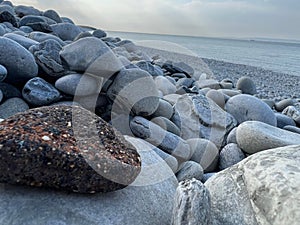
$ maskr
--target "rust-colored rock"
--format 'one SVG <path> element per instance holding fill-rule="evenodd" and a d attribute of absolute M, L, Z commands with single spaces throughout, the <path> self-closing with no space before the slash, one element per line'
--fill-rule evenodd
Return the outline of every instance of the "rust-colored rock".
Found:
<path fill-rule="evenodd" d="M 0 123 L 0 182 L 4 183 L 30 185 L 31 186 L 53 188 L 82 193 L 108 192 L 117 190 L 125 187 L 134 181 L 140 171 L 141 164 L 140 157 L 135 148 L 125 140 L 121 134 L 103 120 L 94 114 L 80 107 L 74 106 L 52 106 L 34 109 L 11 117 Z"/>

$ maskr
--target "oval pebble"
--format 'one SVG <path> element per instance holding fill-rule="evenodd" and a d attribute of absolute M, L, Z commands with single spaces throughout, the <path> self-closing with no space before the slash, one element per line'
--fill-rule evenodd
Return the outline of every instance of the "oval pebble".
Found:
<path fill-rule="evenodd" d="M 55 87 L 59 90 L 67 94 L 75 96 L 85 96 L 95 94 L 100 92 L 100 81 L 99 81 L 93 77 L 87 75 L 77 74 L 71 74 L 62 77 L 58 79 L 55 83 Z"/>
<path fill-rule="evenodd" d="M 243 94 L 232 97 L 228 100 L 225 107 L 227 112 L 234 116 L 235 118 L 238 122 L 240 124 L 245 121 L 260 121 L 270 125 L 275 126 L 277 125 L 277 121 L 274 113 L 268 105 L 262 101 L 257 98 L 250 95 Z"/>
<path fill-rule="evenodd" d="M 42 78 L 37 77 L 28 81 L 25 85 L 22 91 L 23 98 L 29 103 L 32 105 L 37 106 L 41 106 L 48 105 L 54 102 L 59 100 L 61 97 L 60 92 L 54 87 L 49 83 L 42 79 Z"/>
<path fill-rule="evenodd" d="M 252 79 L 246 76 L 245 76 L 243 77 L 242 77 L 238 80 L 237 85 L 237 89 L 242 91 L 243 94 L 246 94 L 253 95 L 257 93 L 256 86 Z"/>
<path fill-rule="evenodd" d="M 245 158 L 245 154 L 242 151 L 238 146 L 237 144 L 232 143 L 227 145 L 221 150 L 220 154 L 219 163 L 219 167 L 222 171 L 223 170 L 238 163 L 244 159 Z"/>

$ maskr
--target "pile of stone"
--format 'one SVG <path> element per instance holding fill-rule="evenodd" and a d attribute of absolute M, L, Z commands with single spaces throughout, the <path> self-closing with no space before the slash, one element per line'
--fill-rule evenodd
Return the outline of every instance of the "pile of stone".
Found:
<path fill-rule="evenodd" d="M 247 77 L 241 77 L 236 84 L 230 78 L 219 81 L 199 73 L 185 63 L 168 61 L 158 57 L 151 57 L 139 49 L 132 41 L 108 36 L 100 29 L 74 24 L 71 19 L 62 17 L 54 10 L 41 11 L 29 6 L 14 6 L 10 1 L 0 1 L 0 119 L 0 164 L 1 170 L 0 179 L 1 183 L 22 184 L 37 187 L 45 187 L 84 193 L 109 192 L 128 187 L 113 194 L 99 194 L 94 197 L 80 197 L 75 205 L 76 196 L 60 194 L 52 205 L 41 209 L 34 221 L 28 222 L 35 213 L 34 209 L 27 209 L 22 218 L 10 219 L 11 213 L 22 210 L 7 205 L 8 201 L 25 203 L 30 199 L 30 205 L 41 205 L 40 198 L 51 201 L 54 195 L 52 190 L 19 188 L 5 184 L 0 194 L 1 201 L 6 203 L 0 206 L 1 223 L 34 224 L 100 224 L 170 224 L 177 181 L 189 182 L 193 178 L 206 183 L 212 198 L 202 185 L 195 181 L 189 183 L 193 197 L 186 199 L 186 205 L 191 206 L 198 203 L 188 203 L 200 195 L 205 200 L 195 208 L 206 207 L 209 212 L 192 214 L 203 218 L 194 218 L 190 224 L 209 224 L 204 221 L 226 221 L 222 224 L 255 224 L 239 222 L 244 218 L 243 209 L 237 212 L 239 219 L 230 222 L 226 219 L 230 215 L 209 215 L 221 210 L 215 205 L 220 199 L 213 189 L 226 184 L 226 178 L 230 172 L 238 174 L 252 157 L 260 163 L 255 157 L 256 153 L 273 148 L 300 144 L 300 112 L 295 108 L 293 99 L 286 99 L 279 102 L 255 97 L 256 87 L 253 81 Z M 186 214 L 175 203 L 173 224 L 187 224 Z M 74 208 L 83 215 L 77 220 L 65 216 Z M 295 160 L 299 160 L 299 148 L 295 148 Z M 177 190 L 178 197 L 189 192 Z M 299 176 L 299 169 L 288 168 Z M 56 209 L 57 205 L 65 205 L 64 209 Z M 62 213 L 62 217 L 56 217 L 56 212 Z M 23 193 L 31 197 L 22 198 Z M 87 204 L 87 210 L 81 208 Z M 217 173 L 227 168 L 226 172 Z M 104 211 L 98 212 L 98 207 Z"/>

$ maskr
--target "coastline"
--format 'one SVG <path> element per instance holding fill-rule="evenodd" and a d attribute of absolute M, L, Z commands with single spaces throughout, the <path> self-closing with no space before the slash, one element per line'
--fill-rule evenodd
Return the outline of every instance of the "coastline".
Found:
<path fill-rule="evenodd" d="M 275 72 L 270 70 L 248 65 L 238 64 L 194 56 L 152 48 L 139 46 L 140 50 L 152 57 L 158 55 L 165 59 L 177 62 L 182 61 L 193 67 L 196 73 L 200 74 L 205 73 L 210 77 L 221 81 L 222 80 L 227 78 L 231 79 L 235 84 L 239 78 L 243 76 L 248 76 L 253 80 L 257 87 L 258 94 L 256 96 L 262 99 L 274 99 L 276 102 L 290 97 L 296 101 L 296 107 L 300 108 L 300 85 L 296 85 L 300 83 L 300 76 L 293 75 Z"/>

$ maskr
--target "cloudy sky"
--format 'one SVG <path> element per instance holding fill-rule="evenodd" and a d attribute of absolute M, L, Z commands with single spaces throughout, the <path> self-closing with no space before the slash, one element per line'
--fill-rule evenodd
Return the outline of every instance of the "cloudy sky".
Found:
<path fill-rule="evenodd" d="M 16 5 L 21 4 L 28 5 L 32 5 L 42 10 L 51 8 L 56 10 L 63 16 L 67 16 L 71 18 L 77 23 L 87 25 L 91 25 L 105 30 L 118 31 L 126 31 L 148 33 L 156 33 L 198 36 L 225 37 L 261 37 L 274 38 L 295 39 L 300 40 L 300 0 L 11 0 Z"/>

